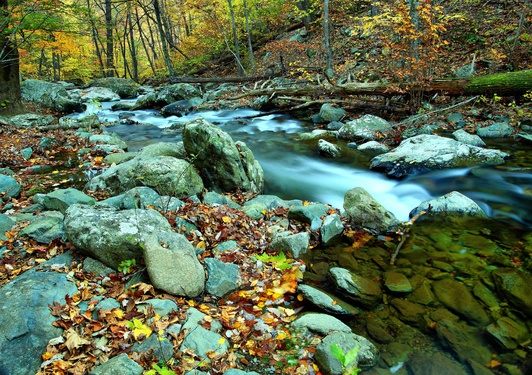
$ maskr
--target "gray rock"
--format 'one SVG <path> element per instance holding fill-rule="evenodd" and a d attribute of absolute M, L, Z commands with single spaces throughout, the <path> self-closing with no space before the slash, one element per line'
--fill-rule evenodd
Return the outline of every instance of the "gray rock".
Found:
<path fill-rule="evenodd" d="M 336 331 L 351 333 L 351 328 L 344 323 L 338 319 L 328 314 L 310 312 L 301 315 L 295 320 L 291 324 L 291 329 L 297 330 L 306 329 L 324 336 Z"/>
<path fill-rule="evenodd" d="M 358 314 L 358 310 L 352 306 L 338 298 L 333 296 L 326 292 L 310 286 L 301 283 L 298 287 L 298 292 L 300 293 L 310 302 L 321 309 L 329 313 L 339 315 L 354 315 Z"/>
<path fill-rule="evenodd" d="M 145 238 L 151 234 L 165 231 L 170 233 L 171 227 L 167 220 L 160 214 L 153 210 L 128 210 L 118 211 L 109 207 L 103 206 L 91 207 L 77 204 L 69 207 L 65 213 L 64 228 L 67 239 L 77 248 L 110 267 L 116 270 L 122 261 L 133 259 L 139 260 L 142 256 L 142 244 Z"/>
<path fill-rule="evenodd" d="M 421 352 L 414 355 L 407 361 L 406 366 L 411 374 L 436 375 L 466 375 L 470 373 L 458 362 L 452 359 L 451 359 L 440 353 L 430 353 L 430 354 Z"/>
<path fill-rule="evenodd" d="M 319 139 L 318 144 L 318 148 L 319 152 L 323 155 L 328 156 L 335 158 L 339 157 L 341 154 L 341 148 L 323 139 Z"/>
<path fill-rule="evenodd" d="M 17 182 L 15 178 L 0 173 L 0 194 L 2 194 L 4 199 L 14 198 L 18 197 L 21 191 L 21 186 Z"/>
<path fill-rule="evenodd" d="M 294 220 L 310 224 L 316 219 L 320 219 L 329 212 L 329 206 L 321 203 L 313 203 L 306 205 L 298 205 L 290 207 L 288 214 L 288 218 Z"/>
<path fill-rule="evenodd" d="M 114 134 L 96 134 L 89 137 L 89 142 L 96 144 L 100 144 L 113 145 L 117 146 L 118 148 L 122 150 L 126 150 L 127 146 L 126 142 L 122 141 L 117 135 L 113 133 Z"/>
<path fill-rule="evenodd" d="M 532 277 L 519 269 L 511 268 L 505 268 L 492 271 L 492 277 L 497 288 L 498 293 L 504 297 L 509 303 L 528 317 L 532 316 L 532 295 L 529 288 L 532 284 Z"/>
<path fill-rule="evenodd" d="M 10 231 L 15 224 L 15 221 L 10 218 L 10 217 L 3 214 L 0 214 L 0 240 L 6 240 L 7 238 L 4 233 Z"/>
<path fill-rule="evenodd" d="M 186 113 L 193 108 L 193 104 L 188 100 L 182 100 L 171 103 L 165 106 L 161 109 L 161 113 L 164 117 L 175 116 L 179 116 L 179 117 Z"/>
<path fill-rule="evenodd" d="M 77 204 L 93 206 L 96 202 L 95 199 L 74 188 L 68 188 L 66 189 L 59 189 L 45 195 L 43 199 L 43 204 L 46 209 L 51 210 L 57 210 L 64 214 L 69 207 L 74 204 Z"/>
<path fill-rule="evenodd" d="M 344 109 L 340 108 L 336 108 L 332 106 L 332 105 L 328 103 L 324 103 L 320 109 L 319 116 L 326 122 L 340 121 L 344 116 L 345 116 L 346 112 Z"/>
<path fill-rule="evenodd" d="M 296 138 L 296 139 L 300 141 L 304 141 L 318 139 L 329 139 L 336 140 L 337 138 L 337 131 L 326 130 L 322 129 L 315 129 L 310 132 L 302 133 Z"/>
<path fill-rule="evenodd" d="M 461 113 L 457 112 L 453 113 L 452 113 L 447 116 L 446 121 L 451 124 L 454 125 L 459 122 L 463 120 L 463 116 Z"/>
<path fill-rule="evenodd" d="M 512 350 L 517 348 L 522 343 L 526 341 L 530 336 L 526 325 L 519 323 L 508 317 L 501 317 L 494 323 L 487 326 L 486 331 L 502 348 Z"/>
<path fill-rule="evenodd" d="M 127 354 L 123 353 L 119 355 L 109 359 L 108 361 L 92 370 L 89 374 L 92 375 L 141 375 L 144 371 L 143 367 L 136 363 L 136 362 L 129 358 Z"/>
<path fill-rule="evenodd" d="M 482 148 L 469 145 L 447 138 L 442 137 L 435 135 L 420 135 L 404 140 L 397 148 L 387 153 L 376 156 L 371 161 L 370 168 L 385 171 L 389 176 L 399 178 L 407 176 L 441 169 L 485 165 L 498 165 L 504 163 L 504 159 L 510 155 L 498 150 L 487 150 Z"/>
<path fill-rule="evenodd" d="M 344 123 L 337 121 L 331 121 L 327 126 L 327 130 L 338 131 L 343 125 L 344 127 Z"/>
<path fill-rule="evenodd" d="M 109 274 L 114 272 L 116 271 L 106 266 L 102 263 L 101 262 L 90 257 L 86 257 L 83 262 L 83 270 L 86 272 L 92 272 L 96 276 L 108 275 Z"/>
<path fill-rule="evenodd" d="M 354 228 L 364 228 L 377 233 L 389 231 L 393 231 L 400 223 L 393 214 L 388 211 L 379 203 L 364 189 L 360 187 L 356 187 L 346 192 L 344 199 L 343 207 Z"/>
<path fill-rule="evenodd" d="M 406 276 L 397 272 L 389 271 L 383 273 L 384 281 L 384 285 L 392 292 L 407 293 L 411 292 L 413 288 L 411 284 Z"/>
<path fill-rule="evenodd" d="M 183 159 L 187 156 L 186 152 L 184 148 L 183 142 L 159 142 L 157 143 L 151 144 L 144 147 L 138 152 L 138 158 L 152 157 L 161 156 L 169 156 L 174 157 L 179 159 Z"/>
<path fill-rule="evenodd" d="M 63 221 L 64 217 L 62 213 L 55 211 L 44 212 L 32 219 L 30 223 L 19 232 L 20 235 L 32 238 L 38 242 L 47 244 L 56 239 L 64 239 L 65 235 L 63 227 Z"/>
<path fill-rule="evenodd" d="M 466 144 L 479 147 L 485 147 L 486 145 L 482 139 L 477 135 L 468 133 L 462 129 L 460 129 L 452 133 L 453 137 L 458 141 L 463 143 Z"/>
<path fill-rule="evenodd" d="M 58 318 L 51 315 L 48 305 L 53 305 L 54 302 L 65 304 L 65 296 L 75 294 L 78 290 L 74 282 L 68 281 L 65 273 L 47 272 L 39 272 L 36 267 L 20 275 L 0 288 L 0 338 L 0 373 L 4 374 L 21 375 L 34 374 L 38 372 L 41 364 L 41 356 L 44 352 L 50 339 L 61 336 L 63 330 L 51 324 Z M 45 268 L 52 264 L 64 262 L 70 263 L 72 259 L 71 254 L 64 254 L 40 265 Z"/>
<path fill-rule="evenodd" d="M 27 160 L 31 158 L 33 154 L 33 149 L 30 147 L 28 147 L 21 150 L 21 152 L 22 156 Z"/>
<path fill-rule="evenodd" d="M 154 356 L 155 356 L 161 361 L 166 361 L 172 358 L 174 354 L 172 342 L 167 339 L 163 336 L 159 336 L 155 333 L 153 333 L 141 343 L 136 342 L 133 346 L 131 350 L 132 352 L 141 353 L 145 353 L 152 350 Z"/>
<path fill-rule="evenodd" d="M 358 150 L 361 151 L 373 154 L 381 154 L 385 153 L 389 151 L 389 147 L 387 145 L 380 143 L 376 141 L 370 141 L 362 144 L 357 147 Z"/>
<path fill-rule="evenodd" d="M 452 219 L 458 217 L 465 217 L 486 218 L 487 216 L 483 210 L 471 199 L 458 192 L 454 191 L 441 197 L 435 198 L 423 202 L 409 213 L 409 217 L 414 217 L 423 211 L 427 212 L 417 219 L 421 220 L 432 217 L 436 217 L 439 219 Z"/>
<path fill-rule="evenodd" d="M 54 117 L 50 115 L 42 115 L 29 113 L 27 114 L 22 114 L 14 116 L 9 119 L 9 122 L 16 126 L 22 127 L 26 127 L 30 128 L 44 126 L 49 125 L 54 122 Z"/>
<path fill-rule="evenodd" d="M 338 135 L 340 139 L 353 140 L 359 139 L 376 140 L 379 133 L 385 133 L 393 129 L 392 124 L 382 118 L 372 115 L 365 115 L 355 120 L 347 122 L 339 131 Z"/>
<path fill-rule="evenodd" d="M 464 284 L 455 280 L 449 278 L 447 279 L 439 280 L 432 282 L 432 290 L 437 299 L 445 306 L 461 316 L 476 326 L 484 326 L 488 324 L 490 319 L 480 304 L 473 296 Z"/>
<path fill-rule="evenodd" d="M 104 87 L 109 89 L 120 96 L 120 98 L 134 98 L 138 96 L 140 85 L 131 79 L 112 77 L 105 78 L 99 78 L 89 82 L 88 86 L 93 87 Z"/>
<path fill-rule="evenodd" d="M 229 135 L 200 117 L 185 124 L 183 135 L 184 146 L 189 155 L 194 155 L 193 163 L 199 170 L 206 187 L 217 192 L 227 192 L 239 190 L 260 193 L 264 187 L 264 178 L 263 171 L 259 164 L 254 158 L 252 153 L 243 142 L 234 142 Z"/>
<path fill-rule="evenodd" d="M 194 248 L 184 235 L 178 234 L 167 230 L 166 232 L 160 231 L 151 235 L 146 236 L 143 248 L 144 258 L 150 279 L 154 286 L 171 294 L 191 297 L 195 297 L 204 291 L 205 275 L 203 268 L 196 257 Z"/>
<path fill-rule="evenodd" d="M 205 288 L 207 293 L 211 294 L 218 297 L 221 297 L 238 289 L 239 285 L 239 269 L 238 265 L 225 263 L 215 258 L 205 258 L 204 261 L 208 276 Z"/>
<path fill-rule="evenodd" d="M 215 192 L 207 192 L 204 196 L 203 198 L 203 202 L 210 205 L 226 205 L 232 208 L 236 209 L 240 208 L 240 205 L 231 200 L 229 197 L 219 194 Z"/>
<path fill-rule="evenodd" d="M 184 323 L 181 328 L 181 331 L 185 332 L 188 331 L 190 332 L 196 328 L 196 327 L 204 325 L 206 322 L 205 317 L 208 315 L 201 312 L 195 308 L 189 308 L 186 312 L 186 318 Z M 210 331 L 215 332 L 221 332 L 222 326 L 220 322 L 216 320 L 212 320 L 210 323 Z"/>
<path fill-rule="evenodd" d="M 352 333 L 340 332 L 336 332 L 326 336 L 317 346 L 315 357 L 320 370 L 329 375 L 340 375 L 344 374 L 341 362 L 331 353 L 331 345 L 335 344 L 340 347 L 345 354 L 357 347 L 359 347 L 356 358 L 351 364 L 351 369 L 373 367 L 378 362 L 379 356 L 379 351 L 370 341 L 363 337 Z"/>
<path fill-rule="evenodd" d="M 382 292 L 379 284 L 372 280 L 355 274 L 344 268 L 334 267 L 329 270 L 333 280 L 340 290 L 352 299 L 364 306 L 369 307 L 373 307 L 382 299 Z"/>
<path fill-rule="evenodd" d="M 181 346 L 181 350 L 186 350 L 188 349 L 205 361 L 210 362 L 210 359 L 208 355 L 209 352 L 213 352 L 218 355 L 223 355 L 229 350 L 229 342 L 219 334 L 208 330 L 201 326 L 197 326 L 188 332 L 187 332 Z"/>
<path fill-rule="evenodd" d="M 232 240 L 228 240 L 217 245 L 213 250 L 213 252 L 218 253 L 220 253 L 226 251 L 230 251 L 234 250 L 238 248 L 238 244 L 236 241 Z"/>
<path fill-rule="evenodd" d="M 506 122 L 499 123 L 495 123 L 489 126 L 480 128 L 477 129 L 477 135 L 484 138 L 502 138 L 511 136 L 514 132 L 514 128 Z"/>
<path fill-rule="evenodd" d="M 236 369 L 229 369 L 222 374 L 227 375 L 260 375 L 260 374 L 254 371 L 247 371 Z"/>
<path fill-rule="evenodd" d="M 147 187 L 141 186 L 132 189 L 126 192 L 122 196 L 122 203 L 120 208 L 131 209 L 144 209 L 155 205 L 155 203 L 160 197 L 158 193 L 154 189 Z"/>
<path fill-rule="evenodd" d="M 82 90 L 74 90 L 80 95 L 81 101 L 85 103 L 87 102 L 94 101 L 101 102 L 116 101 L 120 100 L 120 96 L 116 93 L 108 88 L 102 87 L 92 87 Z"/>
<path fill-rule="evenodd" d="M 106 155 L 103 162 L 109 165 L 120 164 L 127 161 L 132 160 L 136 155 L 136 153 L 132 152 L 123 152 L 119 153 L 113 153 Z"/>
<path fill-rule="evenodd" d="M 81 112 L 81 101 L 73 99 L 69 96 L 66 90 L 62 85 L 38 80 L 32 79 L 27 79 L 21 83 L 21 95 L 24 100 L 37 103 L 47 108 L 60 112 Z"/>
<path fill-rule="evenodd" d="M 162 316 L 167 316 L 173 311 L 179 311 L 178 305 L 173 301 L 169 299 L 158 299 L 154 298 L 156 299 L 151 299 L 143 301 L 137 305 L 137 310 L 141 310 L 149 305 L 153 308 L 154 312 Z"/>
<path fill-rule="evenodd" d="M 300 259 L 302 256 L 306 255 L 309 249 L 310 240 L 310 236 L 308 232 L 300 232 L 300 233 L 277 237 L 270 243 L 270 248 L 278 252 L 283 252 L 291 255 L 295 259 Z"/>
<path fill-rule="evenodd" d="M 340 237 L 344 230 L 344 226 L 339 215 L 337 214 L 327 215 L 323 220 L 323 223 L 321 227 L 321 240 L 322 244 L 326 245 L 332 243 L 336 239 Z"/>

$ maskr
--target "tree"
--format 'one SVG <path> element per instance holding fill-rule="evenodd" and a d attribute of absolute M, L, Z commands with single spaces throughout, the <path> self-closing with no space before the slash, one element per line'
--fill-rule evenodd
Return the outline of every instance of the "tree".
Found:
<path fill-rule="evenodd" d="M 0 0 L 0 13 L 2 20 L 0 26 L 0 105 L 5 105 L 8 103 L 14 103 L 20 101 L 19 62 L 18 50 L 12 39 L 13 35 L 10 29 L 9 20 L 10 15 L 9 13 L 7 0 Z"/>
<path fill-rule="evenodd" d="M 325 72 L 327 77 L 333 77 L 334 73 L 332 65 L 332 52 L 330 40 L 330 29 L 329 6 L 329 0 L 324 0 L 323 15 L 323 22 L 324 42 L 326 53 L 326 68 Z"/>
<path fill-rule="evenodd" d="M 243 76 L 244 75 L 244 71 L 242 67 L 240 55 L 238 37 L 235 18 L 235 14 L 232 2 L 231 0 L 227 0 L 230 12 L 231 18 L 232 33 L 233 35 L 235 50 L 234 54 L 238 70 L 238 74 L 239 76 Z"/>

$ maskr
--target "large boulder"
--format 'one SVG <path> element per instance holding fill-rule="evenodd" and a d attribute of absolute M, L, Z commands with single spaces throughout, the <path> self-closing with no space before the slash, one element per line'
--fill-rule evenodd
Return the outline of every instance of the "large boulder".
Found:
<path fill-rule="evenodd" d="M 198 169 L 206 187 L 217 192 L 227 192 L 239 190 L 260 193 L 264 186 L 264 177 L 263 170 L 247 146 L 242 142 L 234 142 L 231 137 L 216 126 L 200 117 L 185 124 L 183 132 L 183 140 L 185 148 L 188 154 L 194 157 L 193 163 Z"/>
<path fill-rule="evenodd" d="M 63 85 L 32 79 L 28 79 L 21 83 L 21 95 L 24 100 L 40 104 L 41 105 L 52 110 L 60 112 L 82 112 L 81 101 L 78 99 L 72 99 L 66 90 Z"/>
<path fill-rule="evenodd" d="M 91 87 L 84 90 L 78 90 L 80 98 L 83 103 L 93 102 L 116 101 L 120 100 L 120 96 L 116 93 L 110 89 L 105 87 Z"/>
<path fill-rule="evenodd" d="M 338 137 L 342 139 L 351 140 L 363 139 L 368 140 L 376 140 L 380 133 L 385 133 L 393 129 L 392 124 L 382 118 L 372 115 L 365 115 L 353 121 L 348 122 L 338 131 Z"/>
<path fill-rule="evenodd" d="M 86 189 L 93 190 L 108 190 L 111 194 L 116 195 L 124 192 L 138 186 L 144 186 L 151 187 L 161 195 L 170 195 L 180 197 L 186 197 L 198 194 L 203 190 L 203 183 L 196 171 L 187 161 L 168 156 L 159 156 L 155 157 L 137 157 L 131 160 L 111 167 L 101 174 L 95 177 L 86 185 Z"/>
<path fill-rule="evenodd" d="M 344 109 L 340 108 L 333 107 L 330 103 L 324 103 L 320 109 L 319 115 L 324 121 L 329 122 L 339 121 L 345 116 L 346 112 Z"/>
<path fill-rule="evenodd" d="M 92 81 L 87 85 L 90 87 L 104 87 L 109 89 L 120 96 L 120 98 L 132 98 L 137 97 L 140 86 L 139 84 L 130 79 L 112 77 L 106 78 L 99 78 Z"/>
<path fill-rule="evenodd" d="M 414 137 L 404 140 L 397 148 L 387 153 L 379 155 L 372 159 L 370 168 L 385 171 L 390 177 L 400 178 L 421 173 L 449 168 L 455 168 L 484 165 L 498 165 L 504 163 L 504 159 L 510 155 L 498 150 L 489 150 L 459 142 L 455 140 L 435 135 L 419 135 Z"/>
<path fill-rule="evenodd" d="M 167 220 L 160 214 L 153 210 L 134 209 L 118 211 L 108 206 L 98 206 L 92 207 L 76 204 L 71 206 L 66 210 L 64 222 L 64 229 L 67 239 L 78 249 L 116 270 L 122 261 L 134 259 L 138 260 L 142 257 L 144 240 L 149 235 L 161 232 L 171 232 L 171 227 Z"/>
<path fill-rule="evenodd" d="M 419 218 L 422 219 L 432 217 L 439 220 L 444 219 L 464 218 L 468 217 L 483 218 L 487 218 L 487 216 L 483 210 L 473 200 L 458 192 L 454 191 L 440 197 L 428 200 L 423 202 L 417 207 L 410 212 L 409 217 L 414 217 L 424 212 L 426 212 Z"/>

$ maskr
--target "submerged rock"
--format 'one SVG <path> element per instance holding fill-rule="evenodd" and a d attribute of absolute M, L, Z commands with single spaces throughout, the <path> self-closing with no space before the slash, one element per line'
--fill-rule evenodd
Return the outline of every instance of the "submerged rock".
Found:
<path fill-rule="evenodd" d="M 505 269 L 497 269 L 492 272 L 492 276 L 498 291 L 505 299 L 519 311 L 529 317 L 532 316 L 532 295 L 529 288 L 532 286 L 532 277 L 519 269 L 511 268 L 507 268 Z"/>
<path fill-rule="evenodd" d="M 355 274 L 344 268 L 336 267 L 332 267 L 329 271 L 335 283 L 341 291 L 345 293 L 350 298 L 364 306 L 369 307 L 373 307 L 382 299 L 382 292 L 379 284 L 372 280 Z"/>

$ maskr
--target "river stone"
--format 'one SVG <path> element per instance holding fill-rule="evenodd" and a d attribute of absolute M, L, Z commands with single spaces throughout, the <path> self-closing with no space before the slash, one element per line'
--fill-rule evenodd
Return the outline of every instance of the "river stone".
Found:
<path fill-rule="evenodd" d="M 215 192 L 210 191 L 205 194 L 203 198 L 203 202 L 206 204 L 211 205 L 226 205 L 232 208 L 239 209 L 240 205 L 235 202 L 228 197 L 224 195 L 219 194 Z"/>
<path fill-rule="evenodd" d="M 194 86 L 190 84 L 186 83 L 178 83 L 174 84 L 162 85 L 158 91 L 158 96 L 159 100 L 163 100 L 169 104 L 180 100 L 191 99 L 195 97 L 201 97 L 201 92 Z"/>
<path fill-rule="evenodd" d="M 43 200 L 43 204 L 46 209 L 51 210 L 56 210 L 64 214 L 70 205 L 76 204 L 80 204 L 92 206 L 96 203 L 95 199 L 74 188 L 68 188 L 66 189 L 58 189 L 52 192 L 45 195 Z"/>
<path fill-rule="evenodd" d="M 20 127 L 27 127 L 31 128 L 49 125 L 53 122 L 55 118 L 50 115 L 42 115 L 29 113 L 27 114 L 22 114 L 10 117 L 9 122 L 14 125 Z"/>
<path fill-rule="evenodd" d="M 104 161 L 105 164 L 110 165 L 120 164 L 127 161 L 131 160 L 138 154 L 134 152 L 121 152 L 119 153 L 112 153 L 105 156 Z"/>
<path fill-rule="evenodd" d="M 182 115 L 187 113 L 187 112 L 193 108 L 193 104 L 188 100 L 181 100 L 174 102 L 165 106 L 161 109 L 161 113 L 164 117 L 175 116 L 181 117 Z"/>
<path fill-rule="evenodd" d="M 333 157 L 334 158 L 338 158 L 341 154 L 341 149 L 340 147 L 329 142 L 323 139 L 319 139 L 318 144 L 318 149 L 320 153 L 321 154 L 327 156 Z"/>
<path fill-rule="evenodd" d="M 448 279 L 439 280 L 432 282 L 432 289 L 437 299 L 445 306 L 461 316 L 476 326 L 486 326 L 489 322 L 489 318 L 488 316 L 480 304 L 473 296 L 464 284 L 453 279 L 447 278 Z"/>
<path fill-rule="evenodd" d="M 411 374 L 434 375 L 468 375 L 469 373 L 459 362 L 447 357 L 441 353 L 429 353 L 417 352 L 406 362 L 406 367 L 410 372 Z"/>
<path fill-rule="evenodd" d="M 82 90 L 71 90 L 77 92 L 78 92 L 82 102 L 85 103 L 93 101 L 94 102 L 99 102 L 120 101 L 120 96 L 116 93 L 108 88 L 102 87 L 92 87 Z"/>
<path fill-rule="evenodd" d="M 527 341 L 530 336 L 527 327 L 508 317 L 501 317 L 496 322 L 489 325 L 486 329 L 487 333 L 499 344 L 504 348 L 512 350 L 517 348 L 521 344 Z"/>
<path fill-rule="evenodd" d="M 206 292 L 217 297 L 221 297 L 238 289 L 239 285 L 239 265 L 226 263 L 214 258 L 205 258 L 204 261 L 208 276 L 208 278 L 205 286 Z"/>
<path fill-rule="evenodd" d="M 186 317 L 184 322 L 181 328 L 181 332 L 192 331 L 199 326 L 204 326 L 206 322 L 205 318 L 208 314 L 203 313 L 195 308 L 191 307 L 186 312 Z M 210 323 L 210 331 L 215 332 L 220 332 L 222 328 L 222 324 L 217 320 L 212 320 Z"/>
<path fill-rule="evenodd" d="M 67 280 L 65 273 L 49 272 L 39 272 L 36 267 L 17 277 L 0 288 L 0 354 L 0 374 L 20 375 L 35 374 L 39 371 L 42 360 L 41 355 L 46 351 L 46 347 L 50 339 L 61 336 L 63 330 L 51 324 L 58 318 L 52 316 L 48 306 L 54 303 L 65 304 L 65 296 L 75 294 L 78 290 L 75 283 Z M 41 264 L 43 268 L 48 270 L 50 265 L 58 263 L 71 263 L 73 257 L 69 252 Z"/>
<path fill-rule="evenodd" d="M 380 133 L 386 133 L 394 128 L 388 121 L 373 115 L 365 115 L 353 121 L 348 122 L 338 131 L 338 137 L 342 139 L 351 140 L 359 139 L 374 140 L 377 138 Z"/>
<path fill-rule="evenodd" d="M 424 279 L 419 287 L 417 288 L 411 293 L 407 297 L 409 301 L 419 304 L 426 305 L 432 305 L 435 301 L 435 297 L 431 289 L 430 282 L 426 279 Z"/>
<path fill-rule="evenodd" d="M 503 164 L 504 159 L 510 155 L 498 150 L 489 150 L 478 147 L 465 144 L 455 140 L 435 135 L 419 135 L 414 137 L 403 140 L 399 146 L 391 151 L 377 156 L 372 159 L 370 167 L 372 169 L 383 170 L 388 175 L 392 177 L 398 178 L 449 168 L 454 168 L 476 166 L 496 165 Z"/>
<path fill-rule="evenodd" d="M 452 133 L 453 137 L 458 141 L 463 143 L 466 144 L 479 147 L 485 147 L 486 145 L 478 135 L 470 134 L 463 130 L 464 129 L 460 129 Z"/>
<path fill-rule="evenodd" d="M 3 200 L 7 200 L 11 198 L 15 198 L 19 196 L 21 190 L 21 186 L 17 182 L 15 178 L 0 173 L 0 194 Z"/>
<path fill-rule="evenodd" d="M 408 293 L 412 291 L 412 286 L 406 276 L 400 273 L 389 271 L 383 274 L 385 286 L 392 292 Z"/>
<path fill-rule="evenodd" d="M 375 154 L 381 154 L 385 153 L 389 151 L 389 147 L 386 145 L 382 143 L 380 143 L 376 141 L 370 141 L 362 144 L 357 147 L 358 150 L 361 151 L 370 153 Z"/>
<path fill-rule="evenodd" d="M 344 268 L 336 267 L 332 267 L 329 271 L 335 283 L 339 289 L 352 299 L 364 306 L 370 308 L 375 306 L 382 298 L 382 292 L 379 284 L 372 280 L 355 274 Z"/>
<path fill-rule="evenodd" d="M 327 139 L 336 140 L 337 138 L 337 132 L 323 129 L 315 129 L 310 132 L 300 133 L 296 139 L 299 141 L 305 141 L 319 139 Z"/>
<path fill-rule="evenodd" d="M 159 142 L 157 143 L 151 144 L 143 147 L 138 153 L 137 157 L 140 158 L 152 157 L 161 156 L 169 156 L 174 157 L 179 159 L 183 159 L 187 156 L 184 147 L 183 142 Z"/>
<path fill-rule="evenodd" d="M 238 369 L 233 369 L 235 368 L 227 370 L 222 374 L 227 375 L 260 375 L 260 374 L 254 371 L 246 371 Z M 189 373 L 185 374 L 188 375 L 188 374 Z M 193 375 L 195 374 L 190 374 Z"/>
<path fill-rule="evenodd" d="M 143 367 L 131 359 L 130 359 L 128 355 L 124 353 L 119 355 L 111 358 L 106 362 L 92 370 L 88 375 L 141 375 L 144 371 Z"/>
<path fill-rule="evenodd" d="M 389 326 L 387 324 L 377 317 L 372 317 L 372 319 L 368 319 L 366 323 L 366 329 L 369 334 L 372 338 L 378 342 L 383 344 L 392 343 L 395 339 L 389 332 L 391 331 Z"/>
<path fill-rule="evenodd" d="M 313 332 L 324 336 L 336 331 L 351 333 L 351 328 L 340 320 L 330 315 L 321 313 L 308 312 L 301 315 L 291 323 L 291 329 L 298 330 L 307 329 Z"/>
<path fill-rule="evenodd" d="M 139 262 L 142 255 L 143 240 L 151 234 L 161 232 L 170 232 L 171 228 L 169 223 L 162 215 L 155 211 L 138 209 L 120 211 L 106 206 L 98 206 L 92 207 L 76 204 L 71 206 L 66 210 L 64 224 L 64 228 L 67 239 L 78 249 L 116 270 L 122 261 L 135 259 Z"/>
<path fill-rule="evenodd" d="M 464 217 L 487 218 L 487 216 L 483 210 L 474 201 L 455 190 L 440 197 L 424 201 L 409 213 L 409 217 L 411 218 L 421 213 L 421 211 L 425 211 L 425 214 L 421 215 L 418 220 L 423 220 L 424 218 L 435 217 L 439 220 L 444 219 L 450 219 Z"/>
<path fill-rule="evenodd" d="M 120 149 L 122 150 L 126 150 L 128 146 L 127 147 L 127 143 L 120 139 L 117 135 L 113 133 L 114 134 L 96 134 L 89 137 L 89 142 L 95 144 L 115 145 L 116 146 Z"/>
<path fill-rule="evenodd" d="M 0 240 L 6 240 L 7 238 L 4 233 L 10 231 L 15 224 L 15 221 L 10 218 L 10 217 L 3 214 L 0 214 Z"/>
<path fill-rule="evenodd" d="M 197 258 L 194 248 L 184 235 L 179 234 L 169 231 L 164 232 L 160 231 L 146 236 L 144 242 L 143 250 L 144 258 L 149 276 L 151 281 L 156 288 L 163 290 L 173 295 L 195 297 L 204 291 L 205 275 L 204 270 Z"/>
<path fill-rule="evenodd" d="M 316 219 L 320 219 L 329 212 L 329 206 L 321 203 L 313 203 L 306 205 L 298 205 L 290 207 L 288 214 L 288 218 L 294 220 L 310 224 Z"/>
<path fill-rule="evenodd" d="M 507 301 L 519 311 L 529 317 L 532 316 L 532 295 L 529 288 L 532 284 L 532 277 L 520 270 L 515 268 L 505 268 L 492 271 L 492 277 L 495 283 L 498 293 L 504 297 Z"/>
<path fill-rule="evenodd" d="M 512 126 L 505 122 L 495 123 L 489 126 L 480 128 L 477 129 L 477 135 L 481 137 L 488 138 L 500 138 L 507 137 L 511 136 L 514 131 Z"/>
<path fill-rule="evenodd" d="M 111 273 L 115 272 L 116 271 L 108 267 L 99 261 L 94 259 L 90 257 L 86 257 L 83 262 L 83 270 L 86 272 L 91 273 L 91 272 L 96 276 L 106 276 Z"/>
<path fill-rule="evenodd" d="M 333 375 L 340 375 L 344 373 L 341 362 L 335 357 L 331 351 L 332 344 L 336 344 L 346 353 L 358 346 L 359 348 L 356 358 L 352 364 L 354 367 L 365 368 L 373 367 L 378 362 L 379 356 L 379 350 L 367 339 L 354 333 L 336 332 L 326 336 L 317 346 L 315 355 L 316 361 L 320 369 L 324 374 Z"/>
<path fill-rule="evenodd" d="M 56 239 L 64 239 L 65 234 L 63 227 L 63 221 L 64 217 L 62 213 L 55 211 L 48 212 L 44 212 L 34 217 L 29 224 L 20 231 L 19 235 L 31 237 L 38 242 L 47 244 Z"/>
<path fill-rule="evenodd" d="M 344 109 L 340 108 L 333 107 L 332 105 L 328 103 L 324 103 L 321 107 L 319 112 L 319 116 L 326 122 L 330 122 L 339 121 L 345 116 L 346 112 Z"/>
<path fill-rule="evenodd" d="M 24 100 L 37 103 L 45 107 L 58 112 L 81 112 L 81 101 L 73 99 L 69 96 L 67 91 L 62 85 L 33 79 L 27 79 L 21 83 L 21 95 Z"/>
<path fill-rule="evenodd" d="M 277 237 L 272 241 L 269 248 L 278 252 L 283 252 L 290 255 L 295 259 L 300 259 L 305 256 L 308 252 L 310 243 L 310 236 L 308 232 L 301 232 L 296 234 L 282 235 Z"/>
<path fill-rule="evenodd" d="M 260 193 L 264 187 L 264 175 L 261 167 L 254 157 L 252 153 L 243 142 L 233 142 L 231 137 L 216 126 L 200 117 L 186 123 L 183 132 L 183 140 L 186 151 L 190 155 L 194 155 L 193 163 L 199 170 L 204 183 L 207 188 L 221 193 L 239 190 Z"/>
<path fill-rule="evenodd" d="M 99 78 L 95 79 L 88 83 L 88 87 L 104 87 L 109 89 L 124 99 L 137 97 L 140 85 L 131 79 L 122 78 L 114 77 L 107 77 L 105 78 Z"/>
<path fill-rule="evenodd" d="M 400 223 L 391 212 L 388 211 L 379 203 L 364 189 L 360 187 L 356 187 L 346 192 L 344 199 L 343 207 L 353 227 L 358 229 L 363 228 L 377 233 L 393 231 Z"/>
<path fill-rule="evenodd" d="M 425 325 L 424 317 L 427 313 L 427 310 L 416 304 L 404 299 L 396 298 L 391 301 L 391 305 L 398 311 L 397 317 L 402 321 L 413 326 L 420 328 Z"/>
<path fill-rule="evenodd" d="M 340 237 L 344 230 L 344 226 L 339 215 L 337 214 L 327 215 L 323 220 L 323 223 L 321 227 L 321 240 L 322 244 L 326 245 L 332 243 L 336 239 Z"/>
<path fill-rule="evenodd" d="M 339 315 L 354 315 L 358 314 L 358 310 L 349 304 L 334 296 L 326 292 L 310 286 L 301 283 L 298 287 L 298 292 L 305 296 L 303 297 L 319 308 L 329 313 Z"/>
<path fill-rule="evenodd" d="M 209 352 L 213 352 L 217 355 L 223 355 L 229 350 L 229 342 L 219 334 L 206 329 L 201 326 L 197 326 L 197 327 L 187 332 L 183 341 L 182 341 L 180 349 L 184 351 L 188 349 L 190 350 L 203 361 L 210 362 Z"/>

